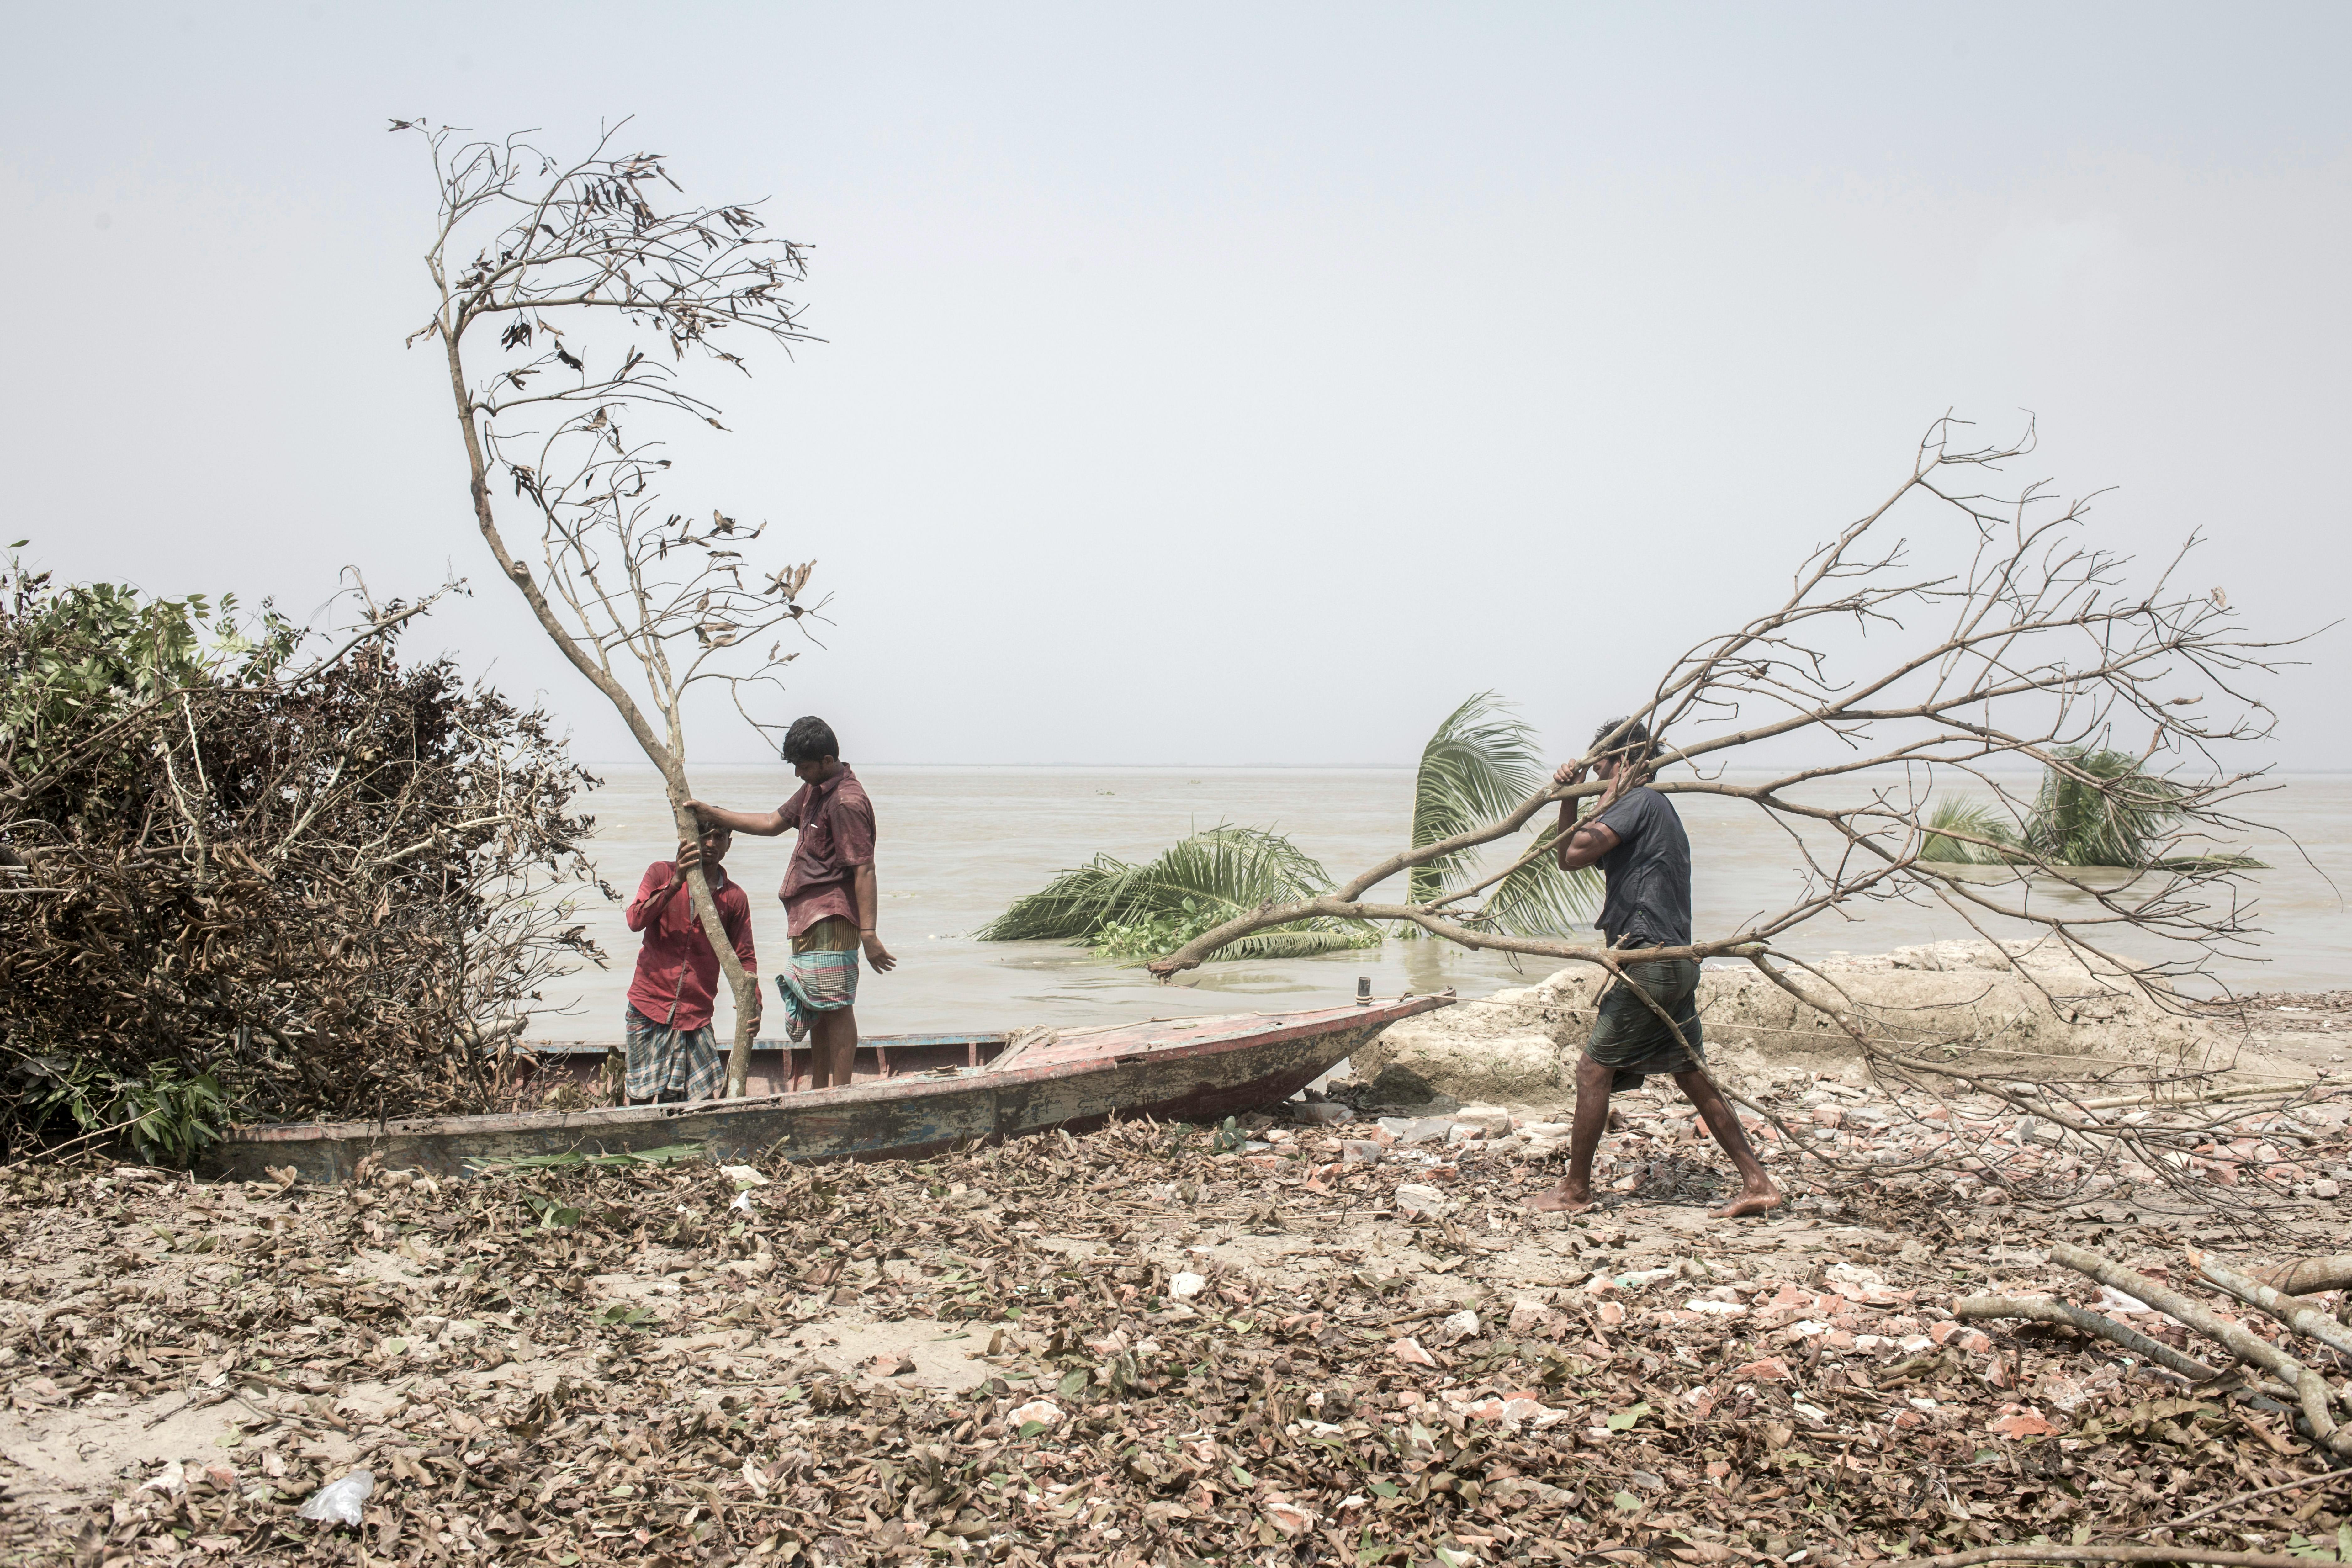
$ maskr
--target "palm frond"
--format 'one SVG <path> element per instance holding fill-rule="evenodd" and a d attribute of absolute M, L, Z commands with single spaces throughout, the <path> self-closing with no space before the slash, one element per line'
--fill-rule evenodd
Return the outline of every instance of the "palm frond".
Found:
<path fill-rule="evenodd" d="M 1412 842 L 1416 848 L 1436 843 L 1511 811 L 1543 784 L 1547 773 L 1531 726 L 1513 716 L 1497 692 L 1474 694 L 1447 717 L 1426 743 L 1416 775 Z M 1481 929 L 1522 935 L 1559 933 L 1586 916 L 1598 900 L 1601 879 L 1595 870 L 1564 871 L 1549 855 L 1541 855 L 1489 890 L 1483 906 L 1460 917 Z M 1408 900 L 1422 904 L 1443 897 L 1447 886 L 1471 879 L 1478 862 L 1474 849 L 1444 856 L 1412 868 L 1408 877 Z M 1538 842 L 1549 846 L 1557 835 L 1556 825 L 1545 828 Z M 1408 938 L 1423 934 L 1408 925 L 1400 931 Z"/>
<path fill-rule="evenodd" d="M 981 941 L 1060 939 L 1094 946 L 1107 956 L 1132 962 L 1164 954 L 1233 917 L 1270 902 L 1292 902 L 1328 892 L 1333 883 L 1321 865 L 1278 833 L 1223 824 L 1183 839 L 1148 863 L 1130 864 L 1106 854 L 1058 876 L 1045 889 L 1018 900 L 999 918 L 975 933 Z M 1220 950 L 1220 958 L 1281 958 L 1378 944 L 1379 932 L 1365 923 L 1318 918 L 1254 933 Z"/>
<path fill-rule="evenodd" d="M 1946 799 L 1937 805 L 1925 825 L 1927 831 L 1919 854 L 1920 860 L 1948 864 L 1996 865 L 2007 863 L 2010 858 L 2000 847 L 2015 845 L 2018 837 L 2013 826 L 1990 804 Z"/>
<path fill-rule="evenodd" d="M 1059 873 L 1045 889 L 1014 900 L 1003 914 L 974 932 L 977 940 L 997 942 L 1083 938 L 1102 924 L 1102 909 L 1115 897 L 1118 885 L 1138 868 L 1105 854 L 1098 854 L 1090 863 Z"/>
<path fill-rule="evenodd" d="M 1479 929 L 1526 936 L 1561 933 L 1588 918 L 1602 892 L 1602 879 L 1596 868 L 1563 870 L 1552 852 L 1559 832 L 1557 822 L 1546 826 L 1537 839 L 1535 858 L 1511 873 L 1489 891 L 1472 921 Z"/>
<path fill-rule="evenodd" d="M 1412 844 L 1415 848 L 1439 842 L 1511 810 L 1537 788 L 1545 774 L 1531 727 L 1512 716 L 1499 694 L 1487 690 L 1470 697 L 1443 721 L 1425 745 L 1416 772 Z M 1446 884 L 1475 861 L 1473 850 L 1445 855 L 1410 870 L 1407 900 L 1419 903 L 1440 897 Z"/>
<path fill-rule="evenodd" d="M 2146 868 L 2158 858 L 2181 813 L 2182 788 L 2169 780 L 2140 771 L 2139 759 L 2126 752 L 2064 747 L 2057 754 L 2065 765 L 2047 767 L 2023 839 L 2027 847 L 2049 861 L 2065 865 Z"/>

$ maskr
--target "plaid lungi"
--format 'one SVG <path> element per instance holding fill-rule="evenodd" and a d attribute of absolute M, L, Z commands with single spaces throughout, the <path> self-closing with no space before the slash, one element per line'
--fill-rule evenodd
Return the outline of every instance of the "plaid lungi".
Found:
<path fill-rule="evenodd" d="M 625 1090 L 629 1101 L 677 1102 L 715 1098 L 724 1071 L 710 1024 L 692 1031 L 657 1024 L 631 1005 L 625 1012 L 626 1062 Z"/>
<path fill-rule="evenodd" d="M 791 939 L 792 952 L 784 971 L 776 976 L 776 985 L 796 1030 L 805 1029 L 815 1013 L 834 1011 L 855 1005 L 860 973 L 857 929 L 850 921 L 828 916 Z"/>

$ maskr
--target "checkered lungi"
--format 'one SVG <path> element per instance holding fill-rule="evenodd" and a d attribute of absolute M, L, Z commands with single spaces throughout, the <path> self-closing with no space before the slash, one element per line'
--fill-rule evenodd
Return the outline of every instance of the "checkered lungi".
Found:
<path fill-rule="evenodd" d="M 724 1073 L 711 1025 L 690 1030 L 657 1024 L 631 1005 L 625 1012 L 626 1062 L 625 1094 L 631 1102 L 681 1102 L 716 1098 Z"/>

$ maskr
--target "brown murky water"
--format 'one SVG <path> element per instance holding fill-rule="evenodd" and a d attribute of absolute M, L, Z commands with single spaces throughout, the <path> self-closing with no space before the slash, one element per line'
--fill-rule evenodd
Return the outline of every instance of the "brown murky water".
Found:
<path fill-rule="evenodd" d="M 891 975 L 866 974 L 857 1011 L 868 1033 L 1055 1026 L 1255 1009 L 1284 1010 L 1339 1003 L 1366 974 L 1379 994 L 1453 986 L 1473 995 L 1537 978 L 1548 970 L 1418 940 L 1303 961 L 1216 964 L 1171 987 L 1058 943 L 978 943 L 967 935 L 1020 896 L 1099 851 L 1144 859 L 1193 829 L 1227 822 L 1282 830 L 1341 879 L 1392 852 L 1407 837 L 1412 781 L 1409 770 L 1175 770 L 873 766 L 859 769 L 879 816 L 880 934 L 901 962 Z M 2320 990 L 2352 984 L 2352 933 L 2337 888 L 2352 888 L 2352 775 L 2288 777 L 2252 809 L 2281 832 L 2252 837 L 2247 847 L 2273 868 L 2250 877 L 2261 945 L 2218 970 L 2232 988 Z M 1785 835 L 1743 804 L 1686 795 L 1677 799 L 1694 839 L 1697 917 L 1704 931 L 1787 904 L 1800 887 L 1798 858 Z M 651 859 L 667 858 L 670 831 L 656 773 L 642 765 L 601 769 L 609 783 L 593 796 L 603 875 L 625 895 Z M 1896 901 L 1818 917 L 1783 944 L 1804 955 L 1869 952 L 1971 934 L 1951 910 Z M 613 959 L 610 969 L 572 976 L 568 1015 L 541 1020 L 536 1038 L 615 1038 L 635 942 L 614 906 L 590 895 L 582 911 Z M 784 924 L 774 894 L 790 852 L 790 840 L 738 839 L 729 868 L 751 887 L 763 967 L 784 947 Z M 708 799 L 756 809 L 789 794 L 791 775 L 780 766 L 698 769 L 696 782 Z M 2035 898 L 2081 901 L 2082 895 L 2056 889 Z"/>

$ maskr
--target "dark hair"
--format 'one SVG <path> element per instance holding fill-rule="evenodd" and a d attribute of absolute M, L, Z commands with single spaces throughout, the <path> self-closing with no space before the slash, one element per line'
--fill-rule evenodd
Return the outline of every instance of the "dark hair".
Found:
<path fill-rule="evenodd" d="M 1629 721 L 1622 716 L 1602 723 L 1593 734 L 1592 744 L 1599 745 L 1622 726 L 1624 732 L 1606 754 L 1632 758 L 1639 758 L 1645 755 L 1651 738 L 1644 725 L 1637 721 Z"/>
<path fill-rule="evenodd" d="M 833 729 L 823 720 L 814 716 L 803 716 L 795 720 L 790 727 L 781 748 L 783 760 L 792 764 L 840 756 L 838 742 Z"/>

